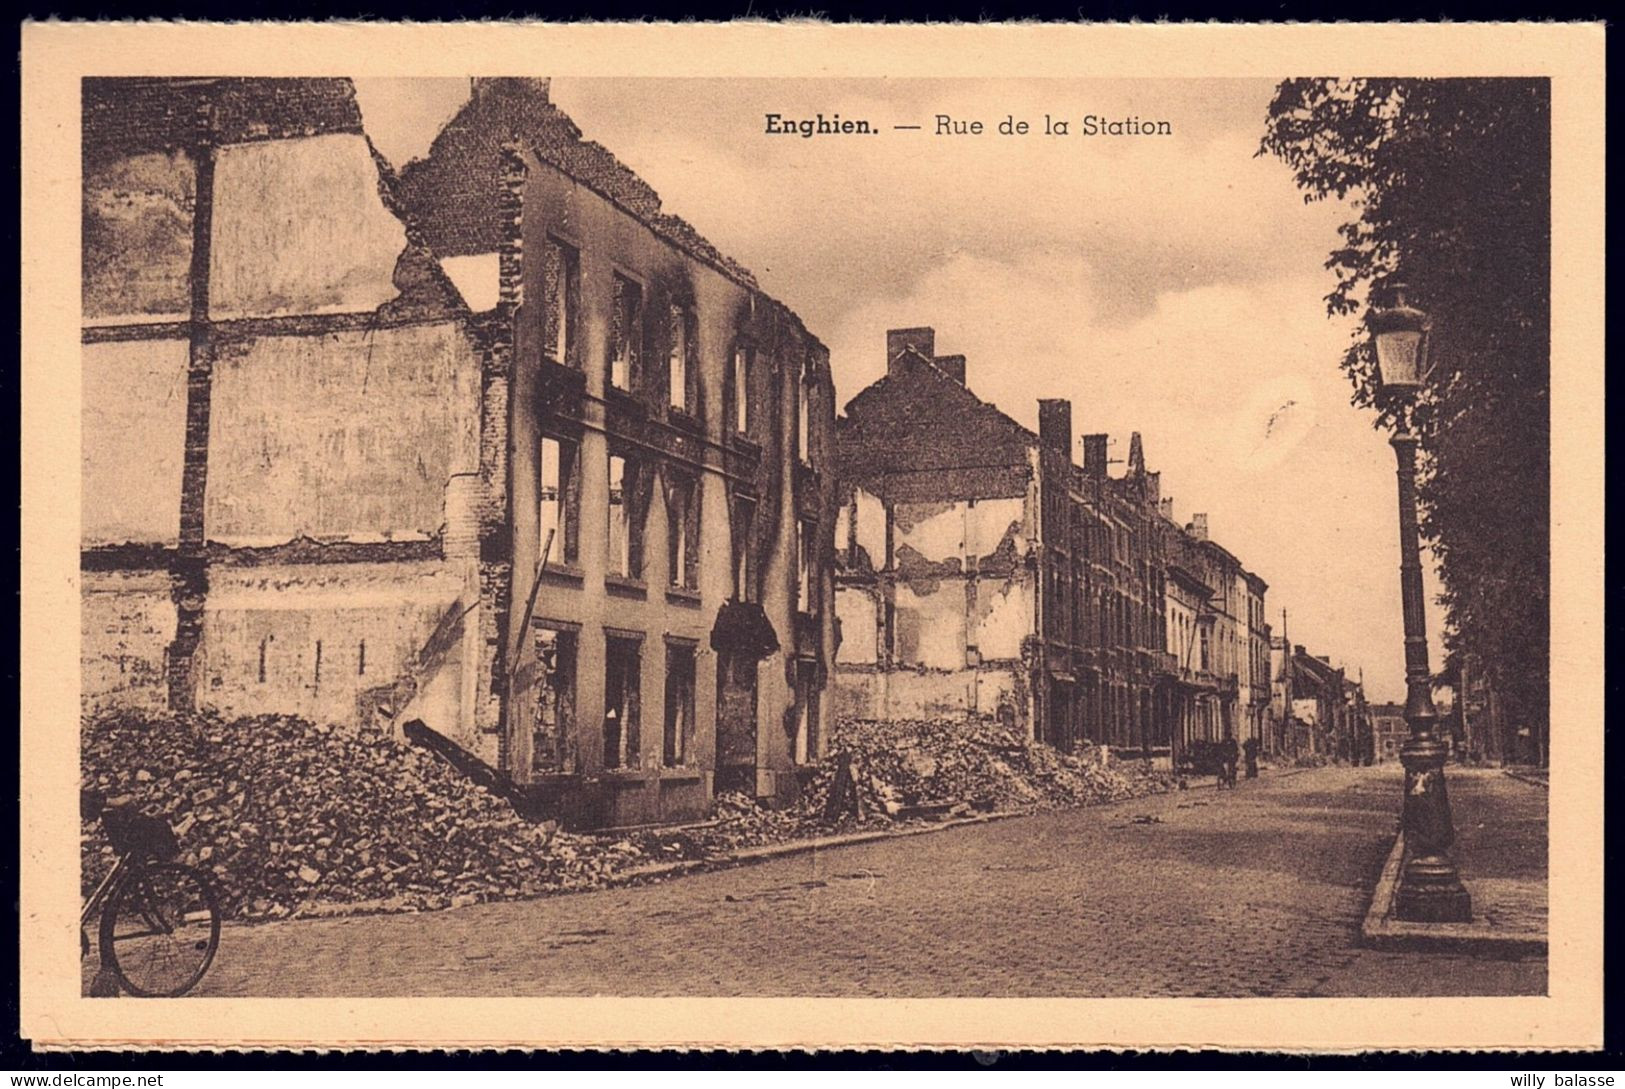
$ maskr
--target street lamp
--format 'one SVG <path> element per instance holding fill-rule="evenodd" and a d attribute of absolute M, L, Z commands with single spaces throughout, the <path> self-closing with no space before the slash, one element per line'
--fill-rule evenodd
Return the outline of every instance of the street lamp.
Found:
<path fill-rule="evenodd" d="M 1429 922 L 1465 922 L 1471 919 L 1470 898 L 1448 853 L 1455 834 L 1445 782 L 1446 747 L 1437 736 L 1438 717 L 1432 701 L 1420 558 L 1415 475 L 1416 436 L 1409 429 L 1408 410 L 1427 373 L 1429 321 L 1425 313 L 1406 304 L 1404 287 L 1395 286 L 1395 306 L 1374 310 L 1367 316 L 1377 359 L 1376 388 L 1397 403 L 1397 428 L 1390 441 L 1397 457 L 1403 623 L 1407 690 L 1405 717 L 1411 734 L 1399 753 L 1405 773 L 1402 821 L 1407 846 L 1394 908 L 1401 920 Z"/>

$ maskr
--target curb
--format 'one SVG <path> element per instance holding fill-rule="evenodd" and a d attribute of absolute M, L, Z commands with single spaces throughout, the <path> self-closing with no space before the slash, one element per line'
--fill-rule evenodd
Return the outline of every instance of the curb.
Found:
<path fill-rule="evenodd" d="M 1549 791 L 1549 780 L 1530 776 L 1509 768 L 1503 768 L 1503 774 L 1512 779 L 1542 788 Z"/>
<path fill-rule="evenodd" d="M 624 871 L 613 876 L 603 887 L 618 887 L 653 878 L 687 873 L 703 869 L 722 869 L 762 862 L 783 857 L 872 842 L 940 832 L 952 828 L 983 824 L 1032 815 L 1028 811 L 1017 810 L 984 814 L 904 828 L 881 829 L 743 848 L 717 857 L 656 864 Z"/>
<path fill-rule="evenodd" d="M 1046 811 L 1034 809 L 1000 811 L 910 826 L 886 828 L 743 848 L 708 858 L 655 863 L 607 875 L 602 884 L 591 889 L 550 892 L 530 899 L 541 899 L 636 885 L 647 881 L 705 871 L 716 871 L 754 864 L 788 856 L 872 842 L 935 833 L 950 829 L 1036 815 Z M 225 920 L 226 927 L 255 927 L 307 921 L 329 921 L 389 915 L 438 912 L 512 901 L 489 900 L 471 904 L 394 911 L 356 910 L 356 904 L 341 904 L 273 919 Z M 1089 809 L 1135 801 L 1136 797 L 1076 808 Z M 1164 791 L 1170 796 L 1178 792 Z"/>
<path fill-rule="evenodd" d="M 702 869 L 722 869 L 827 849 L 938 832 L 952 828 L 970 826 L 1034 815 L 1042 810 L 1009 810 L 899 828 L 880 829 L 744 848 L 713 858 L 654 864 L 625 871 L 612 876 L 603 887 L 618 887 L 653 878 L 687 873 Z M 1301 774 L 1315 769 L 1294 766 L 1262 775 L 1255 782 Z M 1081 809 L 1089 809 L 1141 799 L 1125 798 L 1117 801 L 1077 807 Z M 1215 782 L 1205 782 L 1188 786 L 1185 791 L 1216 788 Z M 1173 789 L 1158 793 L 1174 796 L 1182 792 Z"/>
<path fill-rule="evenodd" d="M 706 871 L 722 870 L 821 850 L 940 832 L 951 828 L 971 826 L 1036 815 L 1047 810 L 1019 808 L 903 827 L 883 828 L 745 848 L 708 858 L 649 864 L 609 875 L 595 889 L 547 893 L 535 899 L 631 886 L 648 881 Z M 226 925 L 257 926 L 296 921 L 360 918 L 380 914 L 416 914 L 420 911 L 457 910 L 452 906 L 401 912 L 356 911 L 353 904 L 335 905 L 336 910 L 317 910 L 276 919 L 232 920 Z M 1176 797 L 1181 791 L 1172 789 L 1151 794 L 1074 807 L 1078 809 L 1094 809 L 1162 796 Z M 1317 769 L 1296 767 L 1269 771 L 1254 782 L 1287 777 Z M 1187 790 L 1214 789 L 1215 783 L 1205 782 L 1188 786 Z M 479 904 L 506 902 L 491 900 Z"/>
<path fill-rule="evenodd" d="M 1404 854 L 1405 834 L 1400 830 L 1386 858 L 1361 927 L 1361 943 L 1370 948 L 1391 951 L 1471 952 L 1501 954 L 1545 954 L 1548 949 L 1547 935 L 1528 932 L 1513 934 L 1477 923 L 1417 923 L 1398 920 L 1391 915 L 1393 897 L 1397 889 Z"/>

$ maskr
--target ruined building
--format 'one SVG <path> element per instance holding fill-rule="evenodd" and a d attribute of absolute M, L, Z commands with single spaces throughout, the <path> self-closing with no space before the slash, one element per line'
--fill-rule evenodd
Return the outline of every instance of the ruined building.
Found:
<path fill-rule="evenodd" d="M 491 769 L 518 794 L 575 825 L 627 824 L 698 816 L 723 787 L 787 796 L 819 749 L 830 707 L 822 695 L 834 644 L 829 544 L 835 515 L 833 394 L 825 348 L 743 270 L 661 206 L 657 195 L 550 104 L 545 80 L 481 79 L 425 157 L 396 170 L 373 150 L 349 80 L 119 79 L 84 83 L 82 691 L 86 707 L 211 707 L 225 713 L 292 712 L 340 724 L 417 725 L 428 741 Z"/>
<path fill-rule="evenodd" d="M 1148 755 L 1167 755 L 1172 741 L 1172 696 L 1165 682 L 1173 668 L 1164 622 L 1165 569 L 1158 473 L 1147 472 L 1138 435 L 1132 438 L 1125 474 L 1109 474 L 1107 435 L 1084 436 L 1082 465 L 1074 461 L 1071 405 L 1064 401 L 1040 401 L 1037 435 L 978 398 L 967 386 L 964 356 L 936 356 L 931 328 L 891 330 L 887 338 L 887 374 L 850 400 L 836 426 L 842 506 L 836 522 L 836 606 L 841 626 L 833 696 L 842 714 L 879 718 L 976 713 L 995 716 L 1063 750 L 1085 740 Z"/>

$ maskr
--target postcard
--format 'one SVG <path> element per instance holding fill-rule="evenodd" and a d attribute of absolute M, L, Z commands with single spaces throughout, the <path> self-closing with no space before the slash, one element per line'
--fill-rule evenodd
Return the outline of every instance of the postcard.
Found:
<path fill-rule="evenodd" d="M 1217 1048 L 1316 1052 L 1599 1048 L 1602 1010 L 1603 27 L 1597 24 L 850 25 L 846 24 L 28 24 L 23 33 L 22 1027 L 38 1048 Z"/>

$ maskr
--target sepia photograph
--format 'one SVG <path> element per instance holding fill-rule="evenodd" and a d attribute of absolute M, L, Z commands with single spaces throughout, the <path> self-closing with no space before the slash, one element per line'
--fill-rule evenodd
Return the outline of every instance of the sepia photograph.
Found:
<path fill-rule="evenodd" d="M 77 164 L 77 352 L 77 460 L 51 466 L 78 494 L 71 609 L 57 633 L 79 720 L 49 723 L 78 778 L 79 816 L 50 865 L 78 875 L 78 997 L 115 1010 L 146 999 L 1400 999 L 1550 999 L 1566 988 L 1549 959 L 1554 752 L 1602 729 L 1554 703 L 1554 80 L 1551 75 L 1365 75 L 1277 59 L 1276 75 L 594 75 L 546 71 L 544 56 L 510 74 L 217 74 L 97 65 L 53 136 Z"/>

